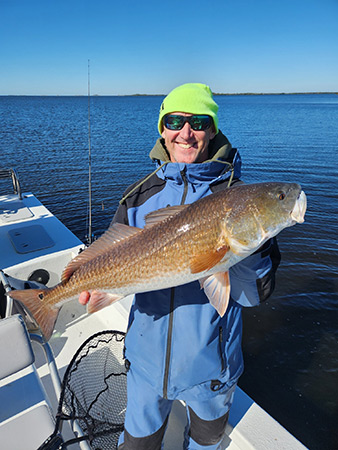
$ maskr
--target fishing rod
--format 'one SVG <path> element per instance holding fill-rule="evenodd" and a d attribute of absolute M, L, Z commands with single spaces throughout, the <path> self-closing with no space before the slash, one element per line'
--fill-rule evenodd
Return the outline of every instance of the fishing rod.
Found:
<path fill-rule="evenodd" d="M 92 194 L 91 171 L 91 134 L 90 111 L 90 60 L 88 60 L 88 166 L 89 164 L 88 171 L 88 188 L 89 192 L 88 193 L 89 197 L 88 214 L 88 229 L 87 242 L 89 246 L 92 242 L 93 238 L 92 233 Z"/>

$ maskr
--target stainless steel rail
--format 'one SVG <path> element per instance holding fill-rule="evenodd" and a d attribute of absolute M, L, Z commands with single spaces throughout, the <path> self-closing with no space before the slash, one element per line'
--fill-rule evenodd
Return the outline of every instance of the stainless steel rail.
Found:
<path fill-rule="evenodd" d="M 17 194 L 20 200 L 22 199 L 21 189 L 18 177 L 14 169 L 10 168 L 11 169 L 0 169 L 0 179 L 5 179 L 10 178 L 12 181 L 14 193 Z"/>

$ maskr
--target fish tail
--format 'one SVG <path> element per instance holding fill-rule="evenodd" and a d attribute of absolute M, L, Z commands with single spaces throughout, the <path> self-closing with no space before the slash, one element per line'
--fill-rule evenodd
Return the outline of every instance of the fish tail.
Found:
<path fill-rule="evenodd" d="M 49 304 L 44 298 L 49 289 L 28 289 L 26 290 L 14 290 L 9 293 L 10 297 L 21 302 L 29 311 L 32 315 L 38 324 L 46 340 L 49 340 L 53 332 L 55 323 L 57 319 L 59 312 L 59 308 L 54 307 Z"/>

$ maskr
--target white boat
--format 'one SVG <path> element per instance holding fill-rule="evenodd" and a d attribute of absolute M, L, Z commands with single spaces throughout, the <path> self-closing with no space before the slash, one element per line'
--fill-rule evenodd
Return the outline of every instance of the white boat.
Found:
<path fill-rule="evenodd" d="M 76 301 L 70 302 L 62 307 L 51 339 L 47 344 L 36 332 L 26 335 L 26 327 L 20 318 L 25 315 L 17 306 L 6 300 L 3 291 L 0 325 L 0 443 L 3 450 L 36 450 L 53 432 L 60 390 L 60 381 L 77 349 L 91 336 L 101 330 L 117 330 L 125 332 L 132 298 L 128 297 L 92 315 L 87 315 L 85 308 Z M 29 192 L 21 193 L 19 183 L 14 170 L 0 170 L 0 178 L 12 178 L 14 193 L 0 194 L 0 262 L 2 290 L 9 290 L 19 282 L 42 282 L 48 286 L 52 286 L 59 282 L 64 266 L 84 248 L 84 244 Z M 233 450 L 241 449 L 296 450 L 305 448 L 301 443 L 242 391 L 237 387 L 222 448 Z M 184 405 L 177 401 L 171 413 L 164 446 L 165 450 L 175 450 L 182 448 L 183 434 L 186 419 Z M 62 427 L 62 436 L 65 441 L 81 434 L 82 430 L 78 422 L 73 422 L 70 427 Z M 68 448 L 91 448 L 87 441 L 83 441 Z M 33 349 L 34 361 L 28 357 L 31 345 Z M 92 380 L 88 372 L 88 384 Z"/>

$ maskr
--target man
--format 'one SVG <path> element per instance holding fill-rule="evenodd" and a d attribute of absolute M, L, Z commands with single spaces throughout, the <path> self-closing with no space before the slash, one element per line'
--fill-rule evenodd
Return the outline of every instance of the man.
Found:
<path fill-rule="evenodd" d="M 230 269 L 231 297 L 225 316 L 221 318 L 206 297 L 198 281 L 173 288 L 136 295 L 131 309 L 128 332 L 125 340 L 128 368 L 128 400 L 125 423 L 125 431 L 120 440 L 119 450 L 155 450 L 160 449 L 173 399 L 183 400 L 187 407 L 188 424 L 186 428 L 184 449 L 218 449 L 222 440 L 235 388 L 243 369 L 241 346 L 241 306 L 254 306 L 269 296 L 274 289 L 274 274 L 279 262 L 279 253 L 275 240 L 265 244 L 263 248 Z M 239 182 L 241 164 L 240 155 L 218 128 L 217 105 L 213 99 L 211 89 L 204 84 L 190 83 L 175 88 L 164 100 L 161 106 L 158 127 L 160 136 L 149 156 L 157 165 L 156 171 L 128 188 L 112 221 L 139 227 L 144 227 L 144 218 L 149 212 L 165 207 L 193 202 L 200 198 Z M 82 293 L 80 303 L 86 303 L 89 298 L 89 293 Z"/>

